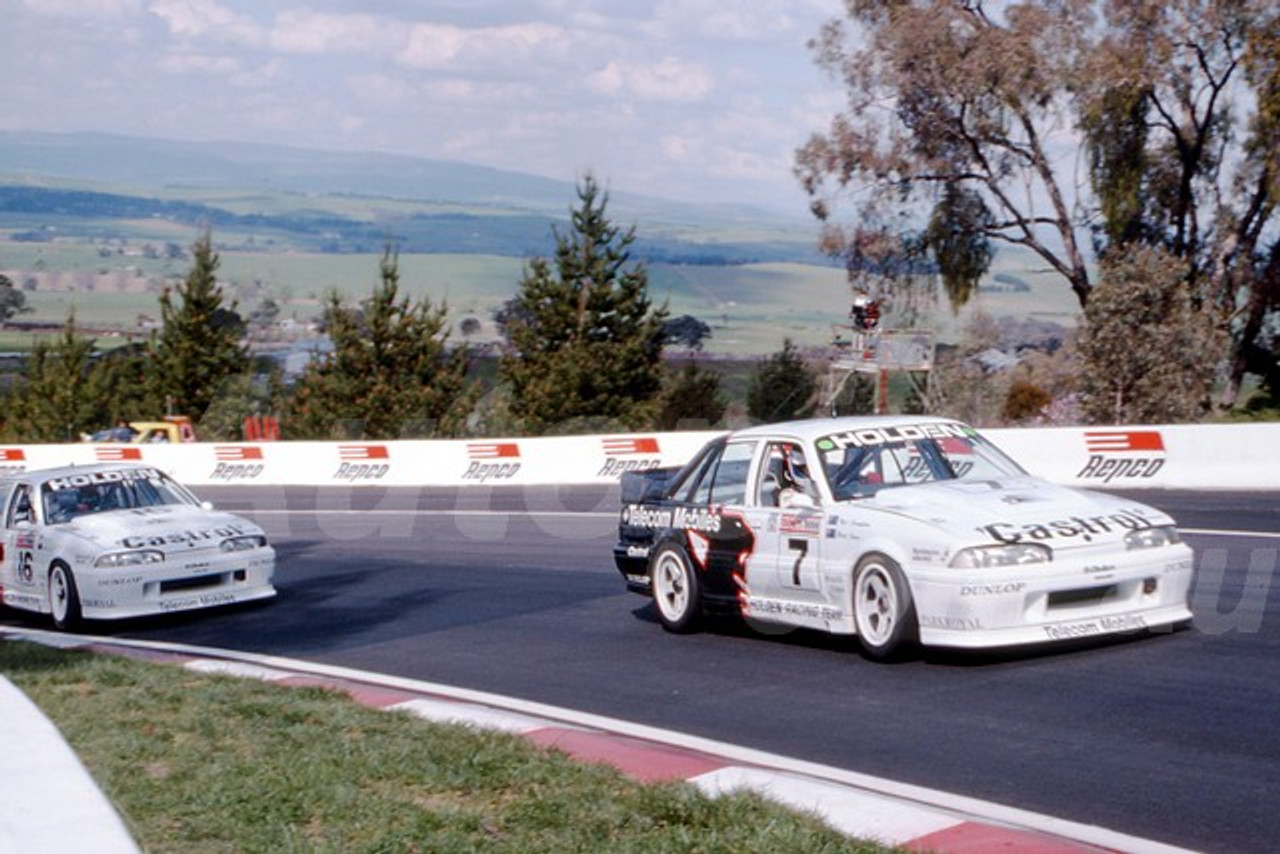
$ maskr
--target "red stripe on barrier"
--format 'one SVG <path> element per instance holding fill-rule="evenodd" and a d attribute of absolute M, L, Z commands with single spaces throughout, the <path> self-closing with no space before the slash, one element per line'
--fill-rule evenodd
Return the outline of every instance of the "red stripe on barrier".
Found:
<path fill-rule="evenodd" d="M 1085 433 L 1086 448 L 1091 452 L 1165 451 L 1165 447 L 1159 431 L 1137 431 L 1091 431 Z"/>
<path fill-rule="evenodd" d="M 657 438 L 651 437 L 637 437 L 621 439 L 607 438 L 602 440 L 604 452 L 608 455 L 655 454 L 661 453 Z"/>

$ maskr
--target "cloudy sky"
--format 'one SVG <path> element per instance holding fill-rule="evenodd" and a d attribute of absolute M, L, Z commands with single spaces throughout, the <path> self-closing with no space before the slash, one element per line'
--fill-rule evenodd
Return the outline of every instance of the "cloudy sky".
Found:
<path fill-rule="evenodd" d="M 590 168 L 613 189 L 688 201 L 744 202 L 803 212 L 806 204 L 791 174 L 792 153 L 813 131 L 823 129 L 842 101 L 838 85 L 814 66 L 806 43 L 842 6 L 838 0 L 262 0 L 0 0 L 0 130 L 99 131 L 161 138 L 279 143 L 303 147 L 400 153 L 493 166 L 571 181 Z"/>

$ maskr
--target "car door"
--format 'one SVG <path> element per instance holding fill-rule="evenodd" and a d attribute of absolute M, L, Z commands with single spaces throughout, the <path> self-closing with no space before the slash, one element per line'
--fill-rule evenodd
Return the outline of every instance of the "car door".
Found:
<path fill-rule="evenodd" d="M 4 510 L 3 584 L 5 591 L 5 601 L 12 605 L 32 607 L 38 597 L 38 582 L 35 571 L 35 538 L 36 515 L 34 491 L 28 483 L 18 483 L 8 495 Z"/>
<path fill-rule="evenodd" d="M 744 517 L 751 465 L 756 445 L 753 441 L 729 442 L 709 457 L 683 493 L 676 496 L 686 506 L 675 510 L 674 526 L 685 530 L 689 547 L 695 560 L 707 569 L 710 592 L 714 595 L 737 597 L 737 578 L 755 548 L 752 528 Z"/>
<path fill-rule="evenodd" d="M 792 603 L 791 613 L 803 615 L 822 599 L 823 585 L 820 571 L 822 515 L 816 487 L 811 478 L 802 445 L 795 440 L 775 440 L 764 443 L 757 468 L 753 503 L 756 516 L 758 570 L 750 575 L 753 593 Z"/>

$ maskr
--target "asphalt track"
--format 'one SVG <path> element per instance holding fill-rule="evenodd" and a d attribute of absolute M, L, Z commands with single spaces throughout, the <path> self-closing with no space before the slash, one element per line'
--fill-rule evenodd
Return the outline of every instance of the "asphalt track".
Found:
<path fill-rule="evenodd" d="M 616 526 L 617 490 L 603 488 L 426 490 L 364 488 L 351 490 L 277 487 L 201 489 L 202 496 L 263 522 L 279 549 L 278 600 L 267 605 L 91 627 L 95 633 L 279 655 L 487 691 L 661 727 L 1040 812 L 1182 846 L 1217 852 L 1270 850 L 1280 838 L 1280 812 L 1271 807 L 1280 779 L 1280 593 L 1271 594 L 1280 546 L 1280 494 L 1152 492 L 1138 496 L 1174 513 L 1197 551 L 1199 571 L 1192 598 L 1197 624 L 1189 630 L 1000 655 L 927 652 L 891 666 L 862 659 L 854 642 L 806 632 L 764 635 L 729 626 L 682 638 L 661 631 L 645 599 L 625 593 L 609 554 Z M 7 611 L 4 623 L 25 623 L 23 617 Z"/>

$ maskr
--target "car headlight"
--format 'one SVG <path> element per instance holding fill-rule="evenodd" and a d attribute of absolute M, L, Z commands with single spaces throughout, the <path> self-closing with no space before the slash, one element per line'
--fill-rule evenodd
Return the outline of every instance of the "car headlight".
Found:
<path fill-rule="evenodd" d="M 1125 537 L 1126 550 L 1135 550 L 1155 548 L 1182 543 L 1181 537 L 1176 527 L 1172 526 L 1160 526 L 1131 531 Z"/>
<path fill-rule="evenodd" d="M 161 563 L 165 560 L 163 553 L 156 550 L 135 550 L 133 551 L 119 552 L 103 554 L 95 560 L 95 567 L 102 568 L 112 568 Z"/>
<path fill-rule="evenodd" d="M 250 550 L 265 547 L 267 543 L 265 535 L 244 535 L 223 540 L 220 546 L 222 551 L 227 552 L 232 552 Z"/>
<path fill-rule="evenodd" d="M 1026 543 L 971 547 L 958 551 L 949 565 L 955 568 L 973 569 L 1014 566 L 1049 562 L 1053 559 L 1051 550 L 1043 545 Z"/>

